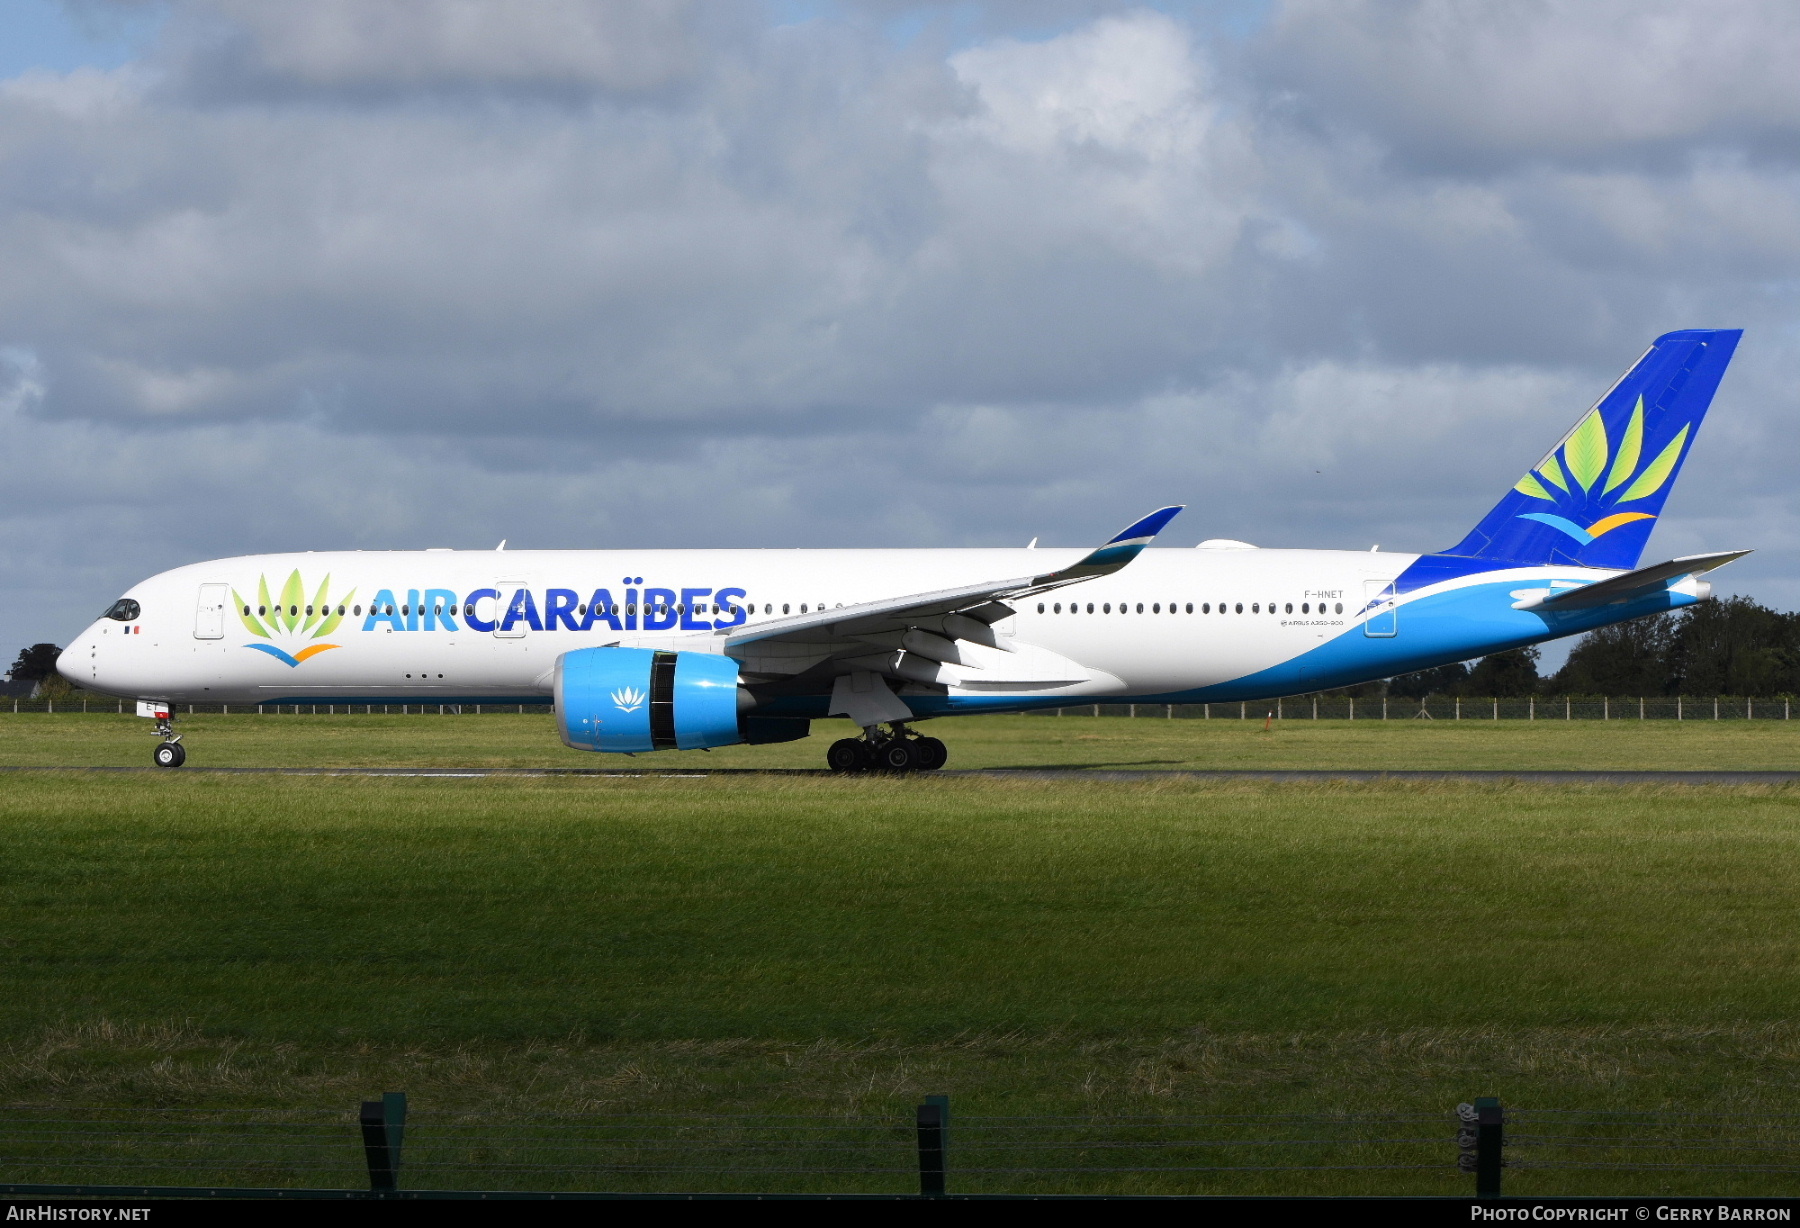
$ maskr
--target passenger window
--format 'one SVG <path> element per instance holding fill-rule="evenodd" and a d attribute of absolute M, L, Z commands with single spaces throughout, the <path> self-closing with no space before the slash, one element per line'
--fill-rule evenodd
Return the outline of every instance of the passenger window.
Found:
<path fill-rule="evenodd" d="M 362 608 L 359 604 L 353 607 L 353 611 L 355 615 L 360 616 L 362 612 Z"/>
<path fill-rule="evenodd" d="M 1252 614 L 1260 613 L 1259 603 L 1253 603 L 1251 605 L 1251 610 Z"/>
<path fill-rule="evenodd" d="M 790 606 L 789 603 L 783 603 L 782 608 L 784 615 L 789 614 L 790 610 Z"/>
<path fill-rule="evenodd" d="M 1335 612 L 1340 614 L 1343 613 L 1343 607 L 1342 603 L 1337 603 L 1335 606 Z"/>
<path fill-rule="evenodd" d="M 1041 614 L 1045 613 L 1046 609 L 1045 603 L 1037 603 L 1037 613 Z"/>
<path fill-rule="evenodd" d="M 1136 612 L 1141 614 L 1144 610 L 1143 603 L 1137 603 L 1136 608 Z"/>
<path fill-rule="evenodd" d="M 1290 614 L 1293 612 L 1293 608 L 1292 603 L 1286 603 L 1285 606 L 1284 612 Z"/>
<path fill-rule="evenodd" d="M 801 603 L 800 608 L 800 613 L 804 614 L 808 612 L 808 607 L 807 603 Z"/>
<path fill-rule="evenodd" d="M 1243 603 L 1236 603 L 1235 608 L 1235 612 L 1239 614 L 1243 614 Z"/>
<path fill-rule="evenodd" d="M 1152 607 L 1152 613 L 1160 613 L 1161 611 L 1160 603 L 1155 603 Z M 1171 609 L 1173 612 L 1173 605 Z"/>
<path fill-rule="evenodd" d="M 1184 611 L 1188 614 L 1192 614 L 1194 611 L 1193 603 L 1187 603 Z"/>
<path fill-rule="evenodd" d="M 1062 606 L 1060 602 L 1054 604 L 1053 611 L 1054 613 L 1058 614 L 1062 613 Z"/>
<path fill-rule="evenodd" d="M 266 616 L 266 610 L 264 606 L 259 605 L 257 608 L 257 614 L 260 616 Z"/>

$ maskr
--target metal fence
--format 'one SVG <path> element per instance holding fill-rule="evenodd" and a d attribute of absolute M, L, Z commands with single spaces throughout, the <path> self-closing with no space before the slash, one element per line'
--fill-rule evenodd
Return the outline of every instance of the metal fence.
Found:
<path fill-rule="evenodd" d="M 1051 709 L 1032 714 L 1042 716 L 1089 716 L 1155 719 L 1294 720 L 1610 721 L 1627 720 L 1715 721 L 1728 720 L 1791 720 L 1793 701 L 1787 698 L 1719 697 L 1605 697 L 1450 698 L 1435 696 L 1425 700 L 1387 696 L 1353 697 L 1304 695 L 1272 700 L 1202 704 L 1090 704 Z"/>
<path fill-rule="evenodd" d="M 954 1116 L 947 1097 L 930 1097 L 909 1114 L 838 1115 L 549 1113 L 497 1116 L 450 1112 L 408 1113 L 406 1095 L 392 1092 L 353 1111 L 0 1107 L 0 1193 L 19 1195 L 179 1192 L 277 1197 L 569 1196 L 682 1192 L 899 1195 L 1243 1192 L 1499 1194 L 1508 1187 L 1657 1184 L 1671 1172 L 1706 1175 L 1715 1183 L 1785 1192 L 1800 1169 L 1796 1116 L 1507 1109 L 1490 1097 L 1440 1112 L 1123 1116 Z"/>

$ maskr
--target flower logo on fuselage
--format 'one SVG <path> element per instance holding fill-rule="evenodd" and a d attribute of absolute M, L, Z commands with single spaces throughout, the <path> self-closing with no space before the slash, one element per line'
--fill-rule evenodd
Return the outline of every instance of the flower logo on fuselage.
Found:
<path fill-rule="evenodd" d="M 1562 445 L 1514 486 L 1519 493 L 1554 504 L 1556 511 L 1522 513 L 1519 517 L 1549 525 L 1584 545 L 1625 524 L 1656 518 L 1650 512 L 1612 511 L 1614 507 L 1650 497 L 1666 484 L 1680 459 L 1692 425 L 1684 426 L 1653 460 L 1639 469 L 1644 433 L 1644 403 L 1640 395 L 1615 450 L 1610 443 L 1599 408 L 1592 410 Z"/>
<path fill-rule="evenodd" d="M 252 642 L 243 646 L 262 652 L 292 667 L 340 645 L 315 642 L 331 634 L 340 624 L 355 594 L 355 590 L 333 601 L 329 593 L 330 575 L 325 577 L 311 599 L 307 600 L 301 574 L 294 570 L 277 598 L 272 599 L 266 576 L 260 576 L 256 604 L 247 603 L 234 588 L 232 595 L 235 608 L 246 629 L 263 641 L 285 640 L 287 648 L 272 642 Z"/>

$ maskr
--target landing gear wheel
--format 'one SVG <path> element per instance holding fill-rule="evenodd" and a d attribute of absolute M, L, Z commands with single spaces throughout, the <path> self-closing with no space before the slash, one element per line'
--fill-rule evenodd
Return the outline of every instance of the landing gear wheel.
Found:
<path fill-rule="evenodd" d="M 154 760 L 158 766 L 166 768 L 178 768 L 185 763 L 186 756 L 184 747 L 179 742 L 166 742 L 159 745 L 154 752 Z"/>
<path fill-rule="evenodd" d="M 948 755 L 947 746 L 935 737 L 921 737 L 914 744 L 915 753 L 917 758 L 917 767 L 922 770 L 936 770 L 942 768 L 947 761 Z"/>
<path fill-rule="evenodd" d="M 877 766 L 883 770 L 896 773 L 909 771 L 916 767 L 921 766 L 920 759 L 915 743 L 903 738 L 895 738 L 884 745 L 877 751 L 876 758 Z"/>
<path fill-rule="evenodd" d="M 831 771 L 842 773 L 851 773 L 863 770 L 868 766 L 864 744 L 858 739 L 847 738 L 834 742 L 827 751 L 827 763 Z"/>

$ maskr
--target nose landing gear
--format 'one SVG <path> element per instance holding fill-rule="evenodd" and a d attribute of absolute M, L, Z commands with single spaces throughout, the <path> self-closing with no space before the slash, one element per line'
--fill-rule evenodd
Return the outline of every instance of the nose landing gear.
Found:
<path fill-rule="evenodd" d="M 902 773 L 917 770 L 937 770 L 947 762 L 948 754 L 945 744 L 936 738 L 919 736 L 906 728 L 903 723 L 893 723 L 885 734 L 879 725 L 866 726 L 862 738 L 846 738 L 833 743 L 827 753 L 827 762 L 832 771 L 845 774 L 872 771 Z"/>
<path fill-rule="evenodd" d="M 165 712 L 157 715 L 156 733 L 164 739 L 156 748 L 153 755 L 155 763 L 160 767 L 169 768 L 180 768 L 186 761 L 186 752 L 180 741 L 180 735 L 173 730 L 173 715 Z"/>

